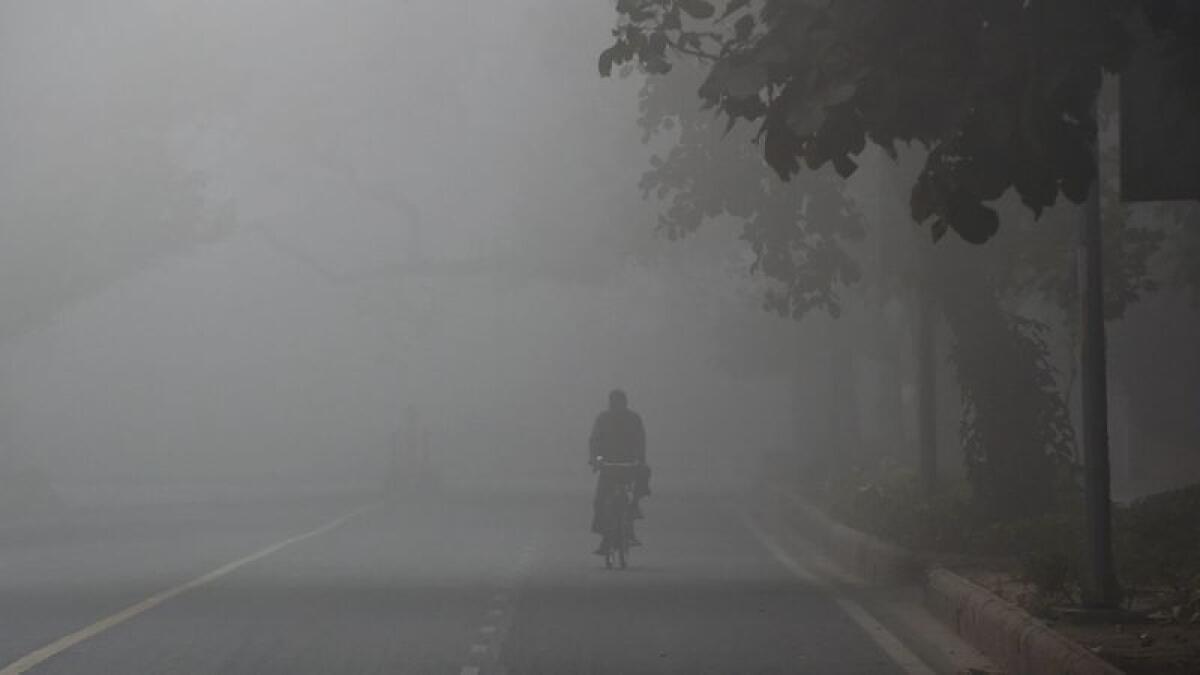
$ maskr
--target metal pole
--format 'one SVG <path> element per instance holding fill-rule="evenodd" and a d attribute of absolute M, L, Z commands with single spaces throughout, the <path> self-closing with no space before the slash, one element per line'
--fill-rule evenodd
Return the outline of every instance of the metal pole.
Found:
<path fill-rule="evenodd" d="M 1119 591 L 1114 568 L 1111 535 L 1111 497 L 1107 399 L 1107 379 L 1102 254 L 1102 228 L 1100 198 L 1101 178 L 1098 157 L 1098 138 L 1093 138 L 1092 149 L 1096 170 L 1096 176 L 1083 209 L 1077 258 L 1081 316 L 1080 333 L 1081 337 L 1080 364 L 1086 519 L 1086 550 L 1083 586 L 1083 604 L 1093 609 L 1116 609 L 1119 603 Z"/>

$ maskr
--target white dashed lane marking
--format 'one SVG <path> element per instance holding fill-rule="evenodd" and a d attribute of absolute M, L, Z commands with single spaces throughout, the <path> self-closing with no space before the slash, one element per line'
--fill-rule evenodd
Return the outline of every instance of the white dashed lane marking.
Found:
<path fill-rule="evenodd" d="M 516 563 L 512 580 L 505 589 L 495 593 L 485 614 L 485 621 L 479 628 L 480 641 L 471 643 L 468 650 L 467 663 L 460 671 L 460 675 L 479 675 L 485 671 L 485 665 L 492 662 L 488 660 L 497 658 L 498 651 L 508 624 L 512 617 L 511 606 L 513 597 L 517 591 L 518 580 L 526 574 L 534 562 L 537 550 L 534 545 L 529 545 L 521 550 Z"/>

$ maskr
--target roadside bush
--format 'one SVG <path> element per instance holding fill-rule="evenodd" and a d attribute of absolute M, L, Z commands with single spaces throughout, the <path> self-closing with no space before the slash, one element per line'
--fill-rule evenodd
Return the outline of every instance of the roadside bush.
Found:
<path fill-rule="evenodd" d="M 1076 558 L 1059 551 L 1033 551 L 1022 556 L 1020 573 L 1022 580 L 1032 583 L 1038 595 L 1048 601 L 1058 600 L 1074 604 L 1077 600 L 1076 592 L 1079 580 Z"/>
<path fill-rule="evenodd" d="M 978 530 L 969 548 L 972 554 L 1015 560 L 1018 577 L 1034 587 L 1035 597 L 1031 598 L 1032 609 L 1077 601 L 1080 581 L 1082 522 L 1080 510 L 1072 507 L 1069 511 L 993 524 Z"/>
<path fill-rule="evenodd" d="M 1123 582 L 1132 591 L 1153 586 L 1170 589 L 1172 596 L 1167 602 L 1172 606 L 1188 608 L 1195 604 L 1200 612 L 1200 502 L 1200 485 L 1141 498 L 1125 508 L 1118 509 L 1115 515 L 1115 525 L 1118 571 Z"/>
<path fill-rule="evenodd" d="M 926 496 L 915 473 L 897 465 L 885 462 L 871 470 L 855 467 L 845 470 L 832 479 L 827 508 L 833 517 L 853 527 L 876 535 L 906 548 L 922 551 L 953 552 L 961 549 L 971 528 L 962 496 L 956 493 L 939 495 L 931 499 Z"/>
<path fill-rule="evenodd" d="M 932 498 L 926 496 L 915 473 L 894 463 L 882 462 L 872 466 L 846 466 L 825 473 L 821 483 L 808 485 L 808 492 L 834 519 L 910 550 L 983 562 L 996 571 L 1010 572 L 1034 587 L 1028 606 L 1032 610 L 1078 601 L 1084 541 L 1082 496 L 1074 489 L 1061 490 L 1052 512 L 1037 516 L 997 520 L 975 507 L 966 490 L 949 491 Z M 1162 601 L 1150 609 L 1167 612 L 1183 622 L 1200 619 L 1200 487 L 1196 486 L 1151 496 L 1114 510 L 1114 545 L 1119 577 L 1130 601 L 1140 591 L 1150 590 Z"/>

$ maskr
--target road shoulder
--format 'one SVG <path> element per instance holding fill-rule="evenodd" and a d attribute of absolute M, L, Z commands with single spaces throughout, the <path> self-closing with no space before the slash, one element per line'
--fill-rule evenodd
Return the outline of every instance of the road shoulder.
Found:
<path fill-rule="evenodd" d="M 969 673 L 1001 673 L 1001 669 L 981 652 L 967 643 L 929 611 L 923 601 L 922 590 L 919 584 L 892 584 L 881 586 L 872 584 L 823 555 L 811 541 L 781 519 L 761 510 L 746 513 L 748 525 L 757 530 L 774 546 L 793 560 L 838 598 L 845 610 L 845 602 L 859 607 L 901 644 L 911 657 L 903 656 L 896 660 L 910 673 L 920 672 L 922 666 L 929 672 L 948 674 Z M 913 664 L 909 659 L 914 657 L 920 665 Z"/>

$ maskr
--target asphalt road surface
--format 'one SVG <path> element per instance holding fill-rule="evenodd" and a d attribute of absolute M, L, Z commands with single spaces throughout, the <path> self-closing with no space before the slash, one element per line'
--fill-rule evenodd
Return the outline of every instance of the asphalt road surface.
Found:
<path fill-rule="evenodd" d="M 617 674 L 758 675 L 792 673 L 928 673 L 909 663 L 843 599 L 803 573 L 730 499 L 658 495 L 645 503 L 648 518 L 639 531 L 646 545 L 635 551 L 628 571 L 605 571 L 588 531 L 589 494 L 568 495 L 453 496 L 372 505 L 365 499 L 128 507 L 0 527 L 0 673 L 222 673 Z"/>

